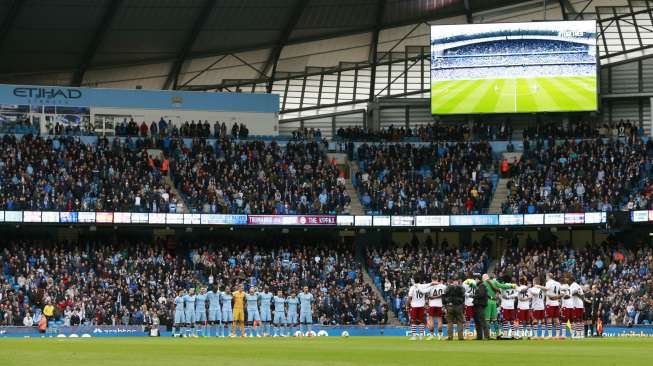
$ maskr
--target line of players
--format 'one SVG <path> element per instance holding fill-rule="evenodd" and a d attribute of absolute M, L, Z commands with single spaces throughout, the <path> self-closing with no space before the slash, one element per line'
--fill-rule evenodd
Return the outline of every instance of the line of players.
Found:
<path fill-rule="evenodd" d="M 220 337 L 236 337 L 239 328 L 241 337 L 281 336 L 285 337 L 293 334 L 296 327 L 303 333 L 303 327 L 308 332 L 312 332 L 312 315 L 314 298 L 306 285 L 298 296 L 293 292 L 287 297 L 283 297 L 283 290 L 278 290 L 276 296 L 271 293 L 268 286 L 264 286 L 264 290 L 258 293 L 253 286 L 246 293 L 242 284 L 233 293 L 228 286 L 221 292 L 218 285 L 207 291 L 207 287 L 201 287 L 198 294 L 193 287 L 187 291 L 180 290 L 174 300 L 174 313 L 173 336 L 198 337 L 198 333 L 205 337 L 213 336 Z M 274 314 L 271 312 L 274 305 Z M 247 319 L 245 323 L 245 314 Z"/>
<path fill-rule="evenodd" d="M 478 281 L 470 277 L 463 282 L 465 293 L 464 307 L 465 325 L 465 334 L 473 336 L 481 325 L 473 323 L 484 321 L 490 332 L 498 338 L 565 339 L 568 327 L 571 339 L 577 339 L 596 334 L 600 335 L 600 329 L 595 333 L 595 328 L 602 299 L 594 288 L 589 294 L 575 281 L 571 273 L 565 273 L 562 284 L 553 279 L 553 273 L 547 273 L 545 286 L 540 285 L 540 277 L 535 277 L 530 280 L 526 277 L 521 278 L 519 285 L 511 283 L 500 283 L 485 273 Z M 443 298 L 447 285 L 438 281 L 437 275 L 433 275 L 431 283 L 419 283 L 417 275 L 408 293 L 408 310 L 412 332 L 411 340 L 424 337 L 424 324 L 429 328 L 428 341 L 437 335 L 438 339 L 442 339 Z M 483 293 L 487 294 L 487 305 L 479 307 L 478 286 L 485 286 Z M 501 328 L 499 324 L 496 308 L 496 303 L 500 304 L 501 316 Z M 474 314 L 483 310 L 484 314 Z M 437 321 L 437 334 L 434 328 Z"/>

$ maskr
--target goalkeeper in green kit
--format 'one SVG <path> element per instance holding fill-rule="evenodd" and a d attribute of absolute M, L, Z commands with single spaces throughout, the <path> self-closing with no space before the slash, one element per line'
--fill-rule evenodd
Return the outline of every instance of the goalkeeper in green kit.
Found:
<path fill-rule="evenodd" d="M 484 274 L 482 277 L 482 282 L 486 289 L 487 294 L 488 298 L 487 305 L 485 309 L 485 321 L 487 325 L 488 329 L 493 330 L 495 335 L 498 334 L 497 311 L 496 294 L 502 289 L 509 289 L 516 288 L 516 285 L 507 283 L 503 284 L 498 282 L 494 277 L 492 280 L 488 274 Z"/>

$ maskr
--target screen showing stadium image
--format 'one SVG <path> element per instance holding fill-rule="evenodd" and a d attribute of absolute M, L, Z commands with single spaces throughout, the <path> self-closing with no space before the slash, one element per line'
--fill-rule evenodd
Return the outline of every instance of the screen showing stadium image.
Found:
<path fill-rule="evenodd" d="M 597 111 L 597 99 L 596 25 L 594 21 L 562 21 L 554 22 L 447 25 L 431 27 L 431 114 L 521 113 L 532 112 L 583 111 Z"/>

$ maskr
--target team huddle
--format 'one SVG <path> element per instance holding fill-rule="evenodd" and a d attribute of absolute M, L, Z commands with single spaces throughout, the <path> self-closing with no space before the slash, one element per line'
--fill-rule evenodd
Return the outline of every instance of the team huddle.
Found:
<path fill-rule="evenodd" d="M 305 326 L 307 332 L 312 332 L 312 311 L 314 299 L 306 286 L 299 295 L 292 293 L 287 297 L 283 297 L 283 290 L 278 290 L 276 295 L 272 294 L 266 285 L 263 292 L 257 292 L 255 287 L 250 287 L 248 292 L 244 292 L 244 285 L 239 285 L 237 291 L 231 292 L 228 287 L 221 291 L 217 285 L 209 291 L 204 287 L 200 289 L 198 294 L 193 287 L 187 291 L 181 290 L 174 300 L 175 309 L 174 313 L 173 336 L 198 337 L 198 332 L 205 337 L 211 336 L 222 337 L 228 336 L 235 337 L 239 328 L 241 337 L 282 336 L 287 336 L 294 334 L 294 330 L 298 325 L 300 333 Z M 274 314 L 271 312 L 274 305 Z"/>
<path fill-rule="evenodd" d="M 554 280 L 552 272 L 546 274 L 546 283 L 542 285 L 539 277 L 530 278 L 524 277 L 519 280 L 519 284 L 499 281 L 486 274 L 476 280 L 469 274 L 462 284 L 464 291 L 464 333 L 471 336 L 475 334 L 477 339 L 488 339 L 492 337 L 499 339 L 553 339 L 566 339 L 568 329 L 570 337 L 574 339 L 601 334 L 602 324 L 597 318 L 602 300 L 596 288 L 583 287 L 575 281 L 571 273 L 565 274 L 562 283 Z M 430 283 L 419 283 L 420 276 L 416 275 L 408 294 L 408 310 L 411 326 L 411 340 L 423 339 L 426 325 L 429 330 L 428 340 L 436 336 L 441 340 L 443 333 L 442 321 L 443 315 L 443 300 L 446 296 L 447 285 L 441 283 L 435 274 Z M 436 321 L 438 326 L 436 331 L 435 326 Z"/>

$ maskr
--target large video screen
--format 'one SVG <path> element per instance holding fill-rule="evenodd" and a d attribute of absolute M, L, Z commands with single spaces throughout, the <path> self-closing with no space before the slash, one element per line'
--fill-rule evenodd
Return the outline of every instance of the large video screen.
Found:
<path fill-rule="evenodd" d="M 597 111 L 596 26 L 594 21 L 552 22 L 448 25 L 431 27 L 431 104 L 432 114 L 519 113 L 530 112 Z"/>

